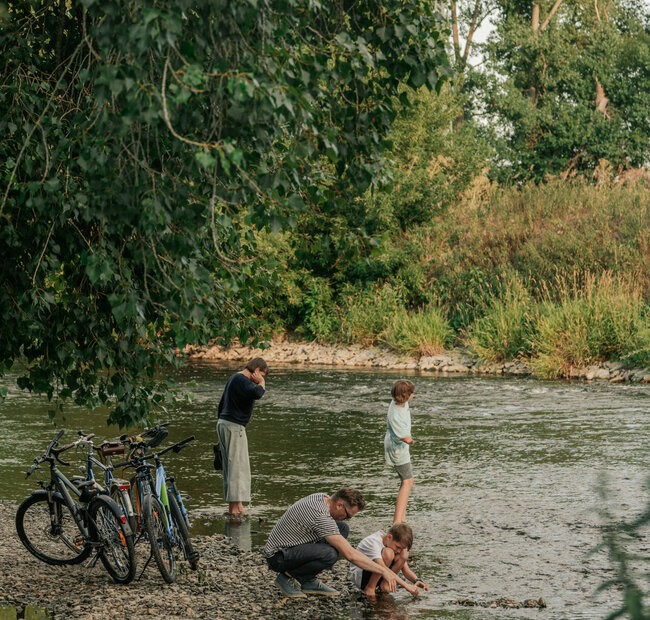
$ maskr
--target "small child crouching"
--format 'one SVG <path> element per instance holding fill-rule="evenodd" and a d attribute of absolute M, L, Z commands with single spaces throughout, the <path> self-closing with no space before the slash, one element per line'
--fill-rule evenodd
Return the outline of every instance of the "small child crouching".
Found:
<path fill-rule="evenodd" d="M 396 582 L 416 597 L 419 593 L 418 587 L 428 591 L 429 586 L 423 582 L 413 573 L 408 564 L 408 559 L 413 540 L 413 535 L 411 527 L 405 523 L 396 523 L 385 533 L 378 531 L 364 538 L 357 547 L 358 550 L 372 560 L 389 568 L 397 575 L 401 572 L 413 585 L 409 584 L 398 576 Z M 388 586 L 381 576 L 352 565 L 349 572 L 349 579 L 369 596 L 374 597 L 377 590 L 382 591 L 388 591 Z"/>

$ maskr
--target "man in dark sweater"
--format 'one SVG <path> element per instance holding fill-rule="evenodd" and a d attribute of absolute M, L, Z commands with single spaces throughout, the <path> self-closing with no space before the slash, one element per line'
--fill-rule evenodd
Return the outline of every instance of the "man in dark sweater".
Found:
<path fill-rule="evenodd" d="M 268 371 L 268 365 L 263 358 L 253 358 L 246 366 L 244 370 L 231 376 L 226 385 L 218 407 L 217 431 L 223 456 L 224 497 L 229 504 L 229 513 L 240 518 L 244 513 L 243 502 L 250 502 L 251 474 L 246 433 L 245 429 L 252 415 L 254 403 L 265 394 L 265 377 Z"/>

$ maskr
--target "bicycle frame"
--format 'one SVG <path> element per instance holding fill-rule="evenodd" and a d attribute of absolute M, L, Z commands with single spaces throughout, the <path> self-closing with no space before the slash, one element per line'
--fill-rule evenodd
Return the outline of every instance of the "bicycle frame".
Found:
<path fill-rule="evenodd" d="M 115 486 L 120 492 L 120 502 L 118 502 L 125 516 L 129 519 L 135 517 L 130 497 L 131 484 L 127 481 L 123 481 L 117 478 L 113 475 L 113 469 L 109 460 L 108 465 L 104 464 L 95 457 L 92 453 L 94 446 L 90 441 L 79 440 L 79 445 L 85 445 L 89 448 L 86 463 L 86 480 L 96 480 L 93 469 L 93 465 L 99 467 L 104 473 L 106 489 L 110 494 Z"/>
<path fill-rule="evenodd" d="M 50 483 L 38 482 L 48 494 L 48 502 L 50 509 L 50 522 L 53 529 L 57 526 L 57 516 L 54 512 L 54 503 L 52 499 L 52 493 L 58 492 L 71 513 L 80 532 L 86 544 L 93 544 L 91 541 L 92 537 L 83 517 L 87 515 L 87 511 L 85 507 L 72 499 L 71 490 L 77 498 L 81 497 L 82 493 L 56 466 L 54 462 L 50 462 Z"/>

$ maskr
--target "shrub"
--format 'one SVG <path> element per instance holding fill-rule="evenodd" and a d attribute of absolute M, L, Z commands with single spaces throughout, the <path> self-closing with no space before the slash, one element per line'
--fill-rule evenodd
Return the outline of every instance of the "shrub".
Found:
<path fill-rule="evenodd" d="M 302 309 L 304 313 L 304 320 L 299 330 L 305 335 L 316 338 L 320 342 L 328 342 L 335 340 L 340 328 L 340 320 L 334 298 L 332 289 L 327 281 L 321 278 L 313 278 L 309 283 L 306 291 L 303 296 Z"/>
<path fill-rule="evenodd" d="M 403 304 L 400 292 L 389 285 L 374 285 L 367 289 L 359 291 L 350 286 L 346 287 L 342 296 L 340 336 L 343 342 L 367 345 L 376 344 L 379 335 L 385 330 Z"/>
<path fill-rule="evenodd" d="M 432 307 L 410 314 L 403 310 L 396 314 L 380 338 L 394 350 L 405 353 L 416 353 L 422 355 L 434 355 L 440 353 L 450 340 L 452 333 L 449 323 L 438 307 Z"/>
<path fill-rule="evenodd" d="M 584 286 L 578 290 L 566 285 L 563 297 L 559 303 L 546 302 L 546 310 L 539 320 L 533 343 L 537 356 L 531 361 L 538 374 L 549 377 L 566 376 L 571 368 L 580 367 L 610 359 L 618 359 L 647 348 L 650 344 L 644 305 L 637 287 L 607 273 L 597 279 L 592 276 L 587 277 Z"/>
<path fill-rule="evenodd" d="M 514 281 L 506 286 L 505 294 L 500 298 L 495 299 L 485 315 L 477 320 L 472 326 L 467 343 L 476 353 L 481 358 L 490 362 L 500 362 L 529 354 L 531 350 L 531 339 L 535 329 L 535 324 L 537 317 L 537 306 L 531 299 L 525 288 L 518 281 Z"/>

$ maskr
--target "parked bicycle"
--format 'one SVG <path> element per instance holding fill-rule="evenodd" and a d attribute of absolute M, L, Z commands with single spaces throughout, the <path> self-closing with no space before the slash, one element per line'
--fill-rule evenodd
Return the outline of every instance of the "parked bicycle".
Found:
<path fill-rule="evenodd" d="M 115 477 L 111 460 L 113 456 L 124 455 L 125 449 L 123 443 L 112 441 L 103 441 L 97 448 L 91 439 L 96 435 L 78 431 L 79 438 L 74 443 L 75 447 L 86 448 L 86 464 L 80 467 L 85 476 L 81 478 L 73 476 L 71 480 L 75 485 L 81 480 L 94 480 L 98 489 L 106 491 L 119 507 L 126 518 L 133 533 L 136 534 L 136 517 L 131 500 L 131 484 L 129 480 Z M 103 473 L 103 484 L 96 480 L 94 467 L 98 467 Z M 98 460 L 93 454 L 96 450 L 104 462 Z"/>
<path fill-rule="evenodd" d="M 76 486 L 58 469 L 57 463 L 67 466 L 71 464 L 60 459 L 58 455 L 76 446 L 75 442 L 60 448 L 55 447 L 65 431 L 61 430 L 49 444 L 41 457 L 35 459 L 26 476 L 31 476 L 44 462 L 49 465 L 49 481 L 39 480 L 42 490 L 35 491 L 20 504 L 16 516 L 16 527 L 19 538 L 26 549 L 41 561 L 54 565 L 78 564 L 89 558 L 95 550 L 89 566 L 93 567 L 99 558 L 109 574 L 117 583 L 124 584 L 131 582 L 135 575 L 136 564 L 133 533 L 116 503 L 97 488 L 93 480 L 80 481 Z"/>
<path fill-rule="evenodd" d="M 176 487 L 174 477 L 167 476 L 160 457 L 170 451 L 177 453 L 195 439 L 193 435 L 157 453 L 146 454 L 150 449 L 157 446 L 167 435 L 166 424 L 146 430 L 139 436 L 121 438 L 130 448 L 130 459 L 122 463 L 115 464 L 113 468 L 132 467 L 136 470 L 132 486 L 135 496 L 135 505 L 138 524 L 136 528 L 140 533 L 138 540 L 146 536 L 151 544 L 151 555 L 145 566 L 145 569 L 152 557 L 165 581 L 171 584 L 176 578 L 176 560 L 175 553 L 177 548 L 188 562 L 191 569 L 196 570 L 199 556 L 193 547 L 189 533 L 190 521 L 180 493 Z M 142 436 L 153 436 L 147 443 Z M 155 465 L 149 464 L 147 460 L 153 460 Z M 152 475 L 154 469 L 156 474 Z"/>

